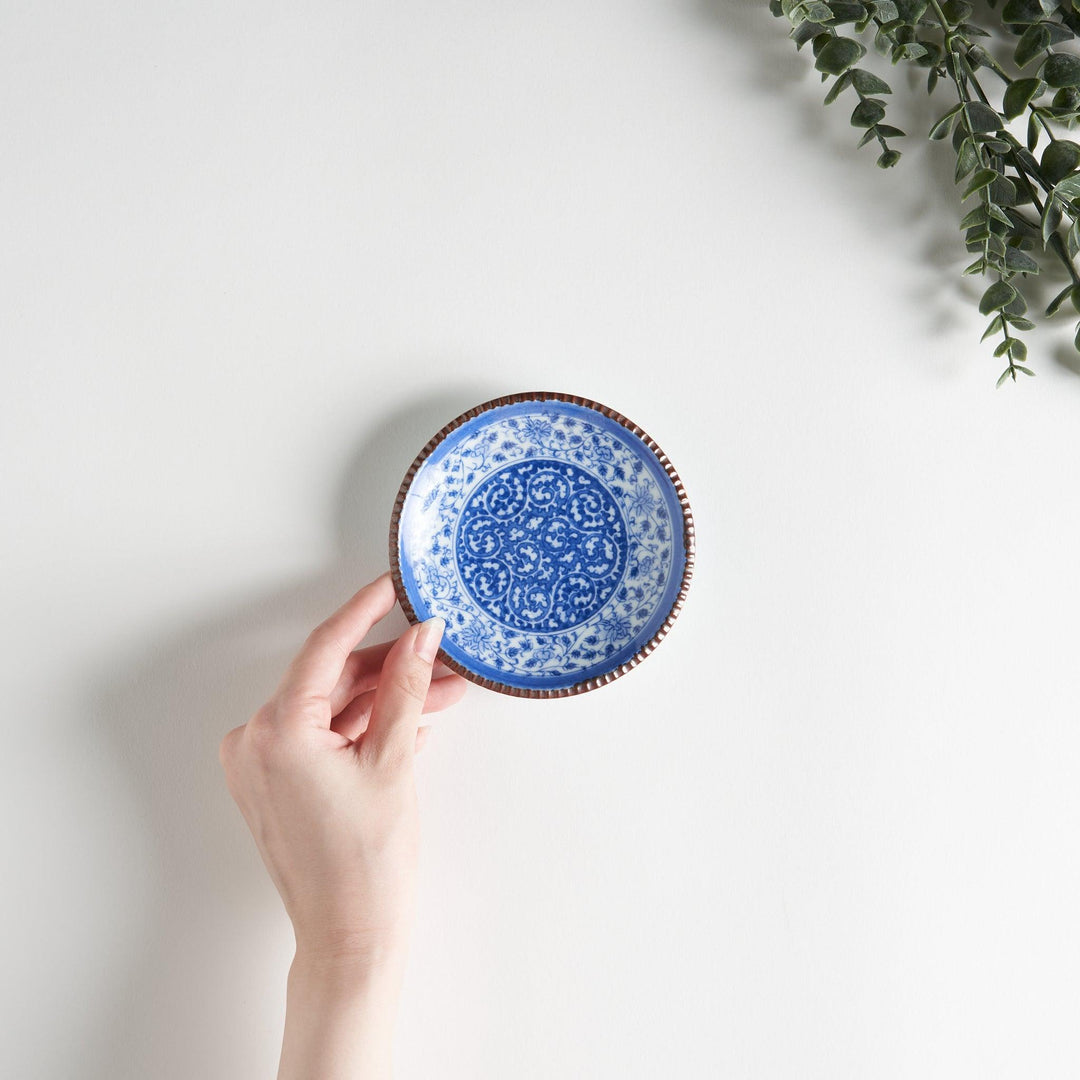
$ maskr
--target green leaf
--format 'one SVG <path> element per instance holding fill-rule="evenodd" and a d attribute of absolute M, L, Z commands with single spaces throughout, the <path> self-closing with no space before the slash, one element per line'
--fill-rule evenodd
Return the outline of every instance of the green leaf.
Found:
<path fill-rule="evenodd" d="M 998 344 L 995 349 L 993 356 L 1000 357 L 1008 352 L 1018 344 L 1018 339 L 1006 337 L 1003 341 Z"/>
<path fill-rule="evenodd" d="M 1049 32 L 1051 46 L 1071 40 L 1076 36 L 1069 27 L 1049 20 L 1043 24 Z M 1055 15 L 1058 4 L 1052 0 L 1047 0 L 1043 5 L 1048 16 Z M 1079 10 L 1074 2 L 1073 11 Z"/>
<path fill-rule="evenodd" d="M 951 132 L 953 121 L 962 108 L 962 104 L 958 104 L 938 119 L 929 131 L 928 136 L 931 140 L 943 140 L 948 137 Z"/>
<path fill-rule="evenodd" d="M 976 141 L 982 144 L 984 148 L 1000 156 L 1006 155 L 1012 151 L 1013 147 L 1011 143 L 1006 140 L 997 137 L 992 133 L 979 133 L 975 135 Z"/>
<path fill-rule="evenodd" d="M 1034 241 L 1042 239 L 1039 225 L 1031 221 L 1016 209 L 1010 207 L 1003 210 L 1005 214 L 1010 220 L 1013 237 L 1024 239 L 1019 245 L 1025 250 L 1035 247 Z"/>
<path fill-rule="evenodd" d="M 911 61 L 918 60 L 928 54 L 928 50 L 926 46 L 918 42 L 914 42 L 899 46 L 894 52 L 894 61 L 898 59 L 905 59 Z"/>
<path fill-rule="evenodd" d="M 980 204 L 966 214 L 959 224 L 960 230 L 965 230 L 981 224 L 985 224 L 988 218 L 989 214 L 987 207 Z"/>
<path fill-rule="evenodd" d="M 1005 92 L 1003 102 L 1003 111 L 1006 118 L 1010 120 L 1020 116 L 1027 108 L 1030 102 L 1045 90 L 1045 85 L 1040 78 L 1026 78 L 1016 80 L 1008 86 Z"/>
<path fill-rule="evenodd" d="M 1080 145 L 1069 140 L 1059 139 L 1049 144 L 1043 153 L 1041 161 L 1041 168 L 1044 178 L 1051 184 L 1056 184 L 1080 166 Z"/>
<path fill-rule="evenodd" d="M 1000 375 L 996 383 L 996 388 L 1000 388 L 1002 385 L 1011 374 L 1011 367 L 1007 367 Z M 1015 381 L 1015 376 L 1013 376 L 1013 377 Z"/>
<path fill-rule="evenodd" d="M 907 134 L 902 130 L 893 126 L 882 124 L 878 124 L 878 132 L 882 137 L 889 138 L 896 138 L 903 137 Z"/>
<path fill-rule="evenodd" d="M 1060 206 L 1054 198 L 1048 198 L 1045 204 L 1041 220 L 1041 232 L 1044 248 L 1048 245 L 1050 238 L 1056 231 L 1061 223 L 1062 213 Z"/>
<path fill-rule="evenodd" d="M 1010 317 L 1008 322 L 1016 329 L 1022 331 L 1032 331 L 1035 327 L 1035 323 L 1028 319 L 1023 317 Z"/>
<path fill-rule="evenodd" d="M 1078 324 L 1076 335 L 1074 339 L 1074 345 L 1077 350 L 1080 351 L 1080 324 Z"/>
<path fill-rule="evenodd" d="M 957 165 L 956 169 L 955 182 L 958 183 L 974 169 L 978 163 L 978 155 L 973 141 L 969 138 L 963 140 L 958 148 Z"/>
<path fill-rule="evenodd" d="M 860 101 L 851 114 L 850 122 L 852 126 L 860 128 L 872 127 L 884 118 L 886 110 L 883 102 L 876 99 L 868 98 Z"/>
<path fill-rule="evenodd" d="M 999 175 L 995 170 L 985 168 L 977 171 L 972 178 L 962 195 L 962 199 L 967 199 L 973 194 L 988 186 L 997 179 Z"/>
<path fill-rule="evenodd" d="M 1039 162 L 1032 153 L 1025 148 L 1014 144 L 1013 152 L 1018 160 L 1029 173 L 1036 174 L 1039 168 Z"/>
<path fill-rule="evenodd" d="M 1002 331 L 1004 327 L 1004 322 L 1002 314 L 998 314 L 987 327 L 982 336 L 981 341 L 985 341 L 989 337 Z"/>
<path fill-rule="evenodd" d="M 808 19 L 814 22 L 823 23 L 833 18 L 834 13 L 830 6 L 822 2 L 812 2 L 807 4 L 804 9 Z"/>
<path fill-rule="evenodd" d="M 941 7 L 948 23 L 954 26 L 960 24 L 970 17 L 974 10 L 973 5 L 965 0 L 947 0 Z"/>
<path fill-rule="evenodd" d="M 832 0 L 829 5 L 832 10 L 832 17 L 829 24 L 834 26 L 858 22 L 866 17 L 866 10 L 861 3 L 842 2 L 842 0 Z"/>
<path fill-rule="evenodd" d="M 1054 186 L 1053 191 L 1054 196 L 1067 203 L 1079 197 L 1080 197 L 1080 172 L 1076 172 L 1059 180 Z"/>
<path fill-rule="evenodd" d="M 853 84 L 860 93 L 868 95 L 885 94 L 892 94 L 891 87 L 884 80 L 864 69 L 854 68 L 849 73 Z"/>
<path fill-rule="evenodd" d="M 1066 237 L 1066 249 L 1070 258 L 1075 260 L 1080 251 L 1080 221 L 1074 221 L 1068 230 Z"/>
<path fill-rule="evenodd" d="M 944 58 L 945 52 L 942 46 L 931 40 L 924 39 L 920 42 L 924 47 L 927 53 L 919 61 L 920 66 L 927 67 L 935 67 L 939 65 Z"/>
<path fill-rule="evenodd" d="M 1027 357 L 1027 346 L 1025 342 L 1019 339 L 1013 339 L 1013 344 L 1010 356 L 1013 361 L 1024 361 Z"/>
<path fill-rule="evenodd" d="M 990 285 L 981 298 L 979 308 L 981 314 L 988 315 L 992 312 L 999 311 L 1014 301 L 1019 294 L 1013 286 L 1005 281 L 999 281 Z"/>
<path fill-rule="evenodd" d="M 897 164 L 901 157 L 901 152 L 893 149 L 885 150 L 878 158 L 877 163 L 878 167 L 885 169 L 890 168 Z"/>
<path fill-rule="evenodd" d="M 928 0 L 894 0 L 898 13 L 898 18 L 909 25 L 917 22 L 925 12 L 928 6 Z"/>
<path fill-rule="evenodd" d="M 1015 369 L 1020 371 L 1029 376 L 1034 377 L 1035 373 L 1028 368 L 1019 364 L 1014 364 Z"/>
<path fill-rule="evenodd" d="M 798 50 L 802 49 L 807 42 L 812 41 L 815 49 L 820 47 L 818 43 L 822 45 L 831 36 L 826 29 L 819 23 L 811 21 L 805 21 L 791 31 L 790 37 L 795 43 Z"/>
<path fill-rule="evenodd" d="M 1071 284 L 1067 286 L 1058 294 L 1054 298 L 1047 307 L 1045 312 L 1046 316 L 1051 317 L 1059 310 L 1062 305 L 1069 297 L 1074 287 Z"/>
<path fill-rule="evenodd" d="M 1058 118 L 1067 119 L 1075 112 L 1080 104 L 1080 90 L 1076 87 L 1066 87 L 1057 91 L 1051 103 L 1051 109 Z"/>
<path fill-rule="evenodd" d="M 1003 125 L 1001 118 L 997 112 L 988 106 L 980 102 L 968 102 L 965 107 L 969 127 L 972 132 L 993 132 L 1001 129 Z"/>
<path fill-rule="evenodd" d="M 827 74 L 840 75 L 857 62 L 866 52 L 865 47 L 855 40 L 838 36 L 827 42 L 818 55 L 815 66 L 818 70 Z"/>
<path fill-rule="evenodd" d="M 1013 206 L 1017 200 L 1016 186 L 1011 179 L 1000 175 L 990 184 L 989 197 L 993 203 L 1003 206 Z"/>
<path fill-rule="evenodd" d="M 1051 88 L 1064 88 L 1076 86 L 1080 86 L 1080 57 L 1064 53 L 1053 53 L 1046 60 L 1041 70 L 1042 77 Z"/>
<path fill-rule="evenodd" d="M 1019 68 L 1023 68 L 1050 46 L 1050 33 L 1045 24 L 1036 24 L 1029 27 L 1021 36 L 1014 53 L 1014 61 Z"/>
<path fill-rule="evenodd" d="M 1014 223 L 1000 207 L 992 203 L 985 208 L 989 217 L 1001 223 L 1011 229 L 1014 227 Z"/>
<path fill-rule="evenodd" d="M 849 86 L 851 81 L 850 77 L 850 73 L 844 73 L 834 81 L 833 85 L 824 99 L 824 104 L 828 105 L 834 102 L 841 92 Z"/>
<path fill-rule="evenodd" d="M 1015 272 L 1037 274 L 1041 271 L 1038 263 L 1025 252 L 1013 246 L 1008 246 L 1005 253 L 1005 264 L 1008 269 Z"/>
<path fill-rule="evenodd" d="M 1039 0 L 1008 0 L 1001 13 L 1001 20 L 1006 23 L 1026 25 L 1039 22 L 1045 15 Z"/>
<path fill-rule="evenodd" d="M 1025 314 L 1027 310 L 1027 304 L 1022 294 L 1017 292 L 1014 298 L 1004 307 L 1004 314 L 1015 316 Z"/>
<path fill-rule="evenodd" d="M 986 265 L 984 260 L 980 258 L 968 265 L 963 272 L 963 276 L 971 276 L 977 274 L 981 274 L 985 272 Z"/>

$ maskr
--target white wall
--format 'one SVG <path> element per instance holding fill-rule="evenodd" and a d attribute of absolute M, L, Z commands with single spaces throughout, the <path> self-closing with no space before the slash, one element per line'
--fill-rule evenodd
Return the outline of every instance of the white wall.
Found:
<path fill-rule="evenodd" d="M 592 396 L 626 413 L 655 436 L 682 472 L 697 515 L 700 560 L 685 613 L 652 660 L 613 686 L 569 702 L 521 702 L 478 690 L 440 724 L 419 766 L 425 833 L 421 911 L 399 1033 L 398 1076 L 409 1078 L 1073 1076 L 1080 1045 L 1078 694 L 1080 363 L 1068 350 L 1069 326 L 1031 340 L 1037 379 L 999 391 L 963 264 L 947 149 L 910 138 L 902 165 L 885 175 L 855 149 L 845 103 L 825 113 L 816 79 L 760 3 L 398 3 L 8 5 L 0 45 L 3 648 L 3 1076 L 97 1080 L 269 1077 L 276 1063 L 291 937 L 277 899 L 219 777 L 217 740 L 259 704 L 308 627 L 384 565 L 387 522 L 399 478 L 428 435 L 463 409 L 502 392 L 545 387 Z M 915 113 L 897 112 L 919 136 L 937 108 L 910 94 Z"/>

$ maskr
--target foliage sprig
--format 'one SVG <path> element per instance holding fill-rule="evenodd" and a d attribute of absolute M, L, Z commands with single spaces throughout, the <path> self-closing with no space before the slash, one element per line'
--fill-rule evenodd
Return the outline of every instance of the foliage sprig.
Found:
<path fill-rule="evenodd" d="M 974 2 L 957 0 L 770 0 L 770 11 L 790 23 L 790 35 L 799 50 L 809 43 L 823 82 L 833 80 L 824 101 L 829 105 L 850 89 L 857 99 L 849 122 L 863 131 L 859 145 L 877 141 L 879 167 L 892 168 L 902 157 L 888 142 L 905 136 L 901 129 L 885 123 L 888 82 L 858 64 L 869 51 L 860 38 L 872 39 L 875 49 L 896 64 L 910 64 L 925 71 L 928 94 L 947 85 L 953 101 L 927 134 L 932 141 L 950 140 L 956 158 L 955 179 L 962 201 L 974 204 L 959 223 L 969 252 L 976 256 L 964 272 L 990 279 L 978 307 L 990 320 L 982 339 L 995 339 L 994 357 L 1007 359 L 997 384 L 1035 373 L 1027 366 L 1027 346 L 1021 335 L 1033 328 L 1023 287 L 1050 262 L 1059 263 L 1069 281 L 1045 309 L 1053 317 L 1068 301 L 1080 313 L 1080 277 L 1075 264 L 1080 251 L 1080 144 L 1063 136 L 1080 121 L 1080 56 L 1062 47 L 1080 37 L 1080 0 L 982 0 L 978 14 Z M 1080 351 L 1080 322 L 1074 332 L 1074 346 Z M 1023 140 L 1017 137 L 1010 125 L 1022 125 Z M 1012 56 L 1002 59 L 1006 44 Z"/>

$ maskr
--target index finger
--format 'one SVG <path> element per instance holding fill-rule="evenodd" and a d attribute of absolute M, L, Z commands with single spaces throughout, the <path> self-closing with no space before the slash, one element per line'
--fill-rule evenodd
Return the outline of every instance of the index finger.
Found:
<path fill-rule="evenodd" d="M 302 648 L 288 668 L 279 688 L 279 696 L 328 699 L 338 683 L 350 654 L 369 632 L 372 626 L 392 609 L 396 600 L 395 590 L 388 572 L 361 589 L 339 609 L 311 632 Z"/>

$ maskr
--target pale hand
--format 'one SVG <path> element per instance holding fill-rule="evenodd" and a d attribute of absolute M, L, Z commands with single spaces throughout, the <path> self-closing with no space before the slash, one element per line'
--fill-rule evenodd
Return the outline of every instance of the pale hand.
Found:
<path fill-rule="evenodd" d="M 465 681 L 434 662 L 443 628 L 439 619 L 408 628 L 396 642 L 353 652 L 375 623 L 390 611 L 396 599 L 389 576 L 383 576 L 363 589 L 311 633 L 271 699 L 247 723 L 227 733 L 220 750 L 228 786 L 249 825 L 264 862 L 284 902 L 296 935 L 296 954 L 290 974 L 286 1028 L 279 1077 L 381 1077 L 390 1075 L 390 1038 L 414 910 L 419 828 L 413 761 L 428 729 L 419 727 L 420 714 L 450 706 L 464 694 Z"/>

